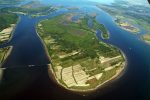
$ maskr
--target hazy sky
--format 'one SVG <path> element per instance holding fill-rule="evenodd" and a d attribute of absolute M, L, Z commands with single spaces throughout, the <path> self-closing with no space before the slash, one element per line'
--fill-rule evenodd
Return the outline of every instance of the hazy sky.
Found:
<path fill-rule="evenodd" d="M 90 1 L 98 2 L 105 3 L 110 3 L 115 1 L 113 0 L 87 0 Z"/>
<path fill-rule="evenodd" d="M 116 1 L 126 1 L 130 3 L 130 4 L 139 5 L 146 5 L 147 4 L 148 6 L 148 1 L 146 0 L 41 0 L 39 1 L 48 2 L 80 2 L 80 3 L 89 1 L 102 3 L 109 4 L 114 2 L 114 1 L 118 2 Z"/>

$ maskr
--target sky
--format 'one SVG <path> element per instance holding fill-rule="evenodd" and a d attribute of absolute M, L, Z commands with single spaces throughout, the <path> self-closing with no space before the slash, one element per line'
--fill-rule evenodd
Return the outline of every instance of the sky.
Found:
<path fill-rule="evenodd" d="M 129 3 L 129 4 L 136 5 L 148 5 L 148 1 L 146 0 L 39 0 L 41 1 L 48 2 L 52 1 L 50 2 L 80 2 L 80 3 L 89 1 L 102 3 L 106 4 L 110 4 L 114 2 L 121 1 L 125 1 Z"/>
<path fill-rule="evenodd" d="M 148 1 L 146 0 L 125 0 L 123 1 L 127 1 L 131 3 L 131 4 L 142 5 L 148 4 Z"/>
<path fill-rule="evenodd" d="M 111 3 L 115 1 L 113 0 L 89 0 L 87 1 L 91 1 L 103 3 Z"/>
<path fill-rule="evenodd" d="M 143 5 L 148 4 L 148 1 L 146 0 L 89 0 L 87 1 L 91 1 L 103 3 L 113 3 L 115 1 L 126 1 L 130 3 L 130 4 L 139 5 Z"/>

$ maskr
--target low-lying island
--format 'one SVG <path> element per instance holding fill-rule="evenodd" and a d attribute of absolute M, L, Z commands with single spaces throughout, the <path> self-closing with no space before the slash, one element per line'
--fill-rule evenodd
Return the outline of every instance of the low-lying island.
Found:
<path fill-rule="evenodd" d="M 81 92 L 85 92 L 97 89 L 99 87 L 105 83 L 108 82 L 116 77 L 121 74 L 125 66 L 125 59 L 124 57 L 118 48 L 114 47 L 103 42 L 99 40 L 96 36 L 96 30 L 98 29 L 102 31 L 107 30 L 104 26 L 105 25 L 99 24 L 93 17 L 93 26 L 91 27 L 88 26 L 88 21 L 86 16 L 84 15 L 80 15 L 77 20 L 72 20 L 74 14 L 72 13 L 67 13 L 69 14 L 64 14 L 56 17 L 52 19 L 48 19 L 40 22 L 37 26 L 37 30 L 40 36 L 44 42 L 48 51 L 49 55 L 51 59 L 50 72 L 53 72 L 53 74 L 58 83 L 62 86 L 69 90 Z"/>

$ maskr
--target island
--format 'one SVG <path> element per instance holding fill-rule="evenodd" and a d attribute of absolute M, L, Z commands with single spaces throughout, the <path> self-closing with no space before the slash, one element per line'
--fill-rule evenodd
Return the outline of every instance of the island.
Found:
<path fill-rule="evenodd" d="M 150 44 L 150 34 L 146 34 L 142 36 L 142 38 L 146 43 Z"/>
<path fill-rule="evenodd" d="M 120 18 L 116 18 L 116 21 L 115 19 L 116 24 L 122 28 L 123 29 L 132 33 L 138 34 L 136 33 L 140 32 L 140 29 L 132 24 L 132 23 L 127 20 L 124 20 Z"/>
<path fill-rule="evenodd" d="M 113 5 L 99 4 L 95 3 L 96 7 L 97 7 L 107 12 L 114 18 L 114 22 L 123 29 L 130 32 L 135 34 L 140 33 L 141 29 L 146 31 L 149 34 L 144 35 L 143 34 L 140 38 L 147 43 L 150 43 L 149 40 L 150 42 L 150 34 L 149 36 L 150 30 L 149 25 L 150 21 L 149 16 L 149 7 L 144 6 L 144 7 L 140 5 L 132 5 L 128 6 L 128 4 L 126 4 L 123 2 L 117 3 L 119 2 L 114 2 Z"/>
<path fill-rule="evenodd" d="M 88 26 L 88 18 L 86 14 L 71 13 L 67 13 L 56 17 L 51 19 L 47 19 L 42 21 L 38 23 L 37 27 L 37 31 L 45 46 L 50 57 L 51 63 L 49 66 L 49 73 L 53 74 L 49 76 L 51 77 L 53 75 L 57 83 L 68 90 L 80 92 L 86 92 L 94 90 L 100 87 L 106 83 L 117 77 L 121 74 L 125 67 L 125 58 L 122 52 L 117 48 L 111 45 L 105 43 L 100 40 L 96 37 L 96 30 L 98 29 L 104 32 L 108 30 L 103 25 L 99 23 L 93 18 L 93 26 L 91 27 Z M 79 15 L 78 19 L 74 20 L 72 20 L 73 17 Z"/>

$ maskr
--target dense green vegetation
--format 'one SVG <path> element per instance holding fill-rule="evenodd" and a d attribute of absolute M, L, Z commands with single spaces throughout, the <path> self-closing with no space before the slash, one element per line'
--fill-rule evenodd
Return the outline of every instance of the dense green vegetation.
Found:
<path fill-rule="evenodd" d="M 94 17 L 89 15 L 86 15 L 85 20 L 85 21 L 88 26 L 88 20 L 92 20 L 92 25 L 93 23 L 92 28 L 97 31 L 98 30 L 102 32 L 101 35 L 102 33 L 102 38 L 107 39 L 109 39 L 109 33 L 105 26 L 104 25 L 97 22 L 95 18 L 95 15 Z"/>
<path fill-rule="evenodd" d="M 118 55 L 118 50 L 116 53 L 116 49 L 101 42 L 97 39 L 95 35 L 95 31 L 88 28 L 87 23 L 85 19 L 84 20 L 83 18 L 81 23 L 67 22 L 61 20 L 67 16 L 60 16 L 56 18 L 55 19 L 41 22 L 41 23 L 43 26 L 44 33 L 42 32 L 40 32 L 40 35 L 43 37 L 48 37 L 49 35 L 59 44 L 56 44 L 61 46 L 59 50 L 59 51 L 48 50 L 51 52 L 68 52 L 68 53 L 73 51 L 74 50 L 82 52 L 82 55 L 76 57 L 72 57 L 75 59 L 89 57 L 94 58 L 98 56 L 97 52 L 101 55 L 105 56 L 105 57 L 109 56 L 113 56 Z M 96 22 L 94 22 L 95 27 L 102 27 Z M 101 29 L 104 27 L 100 28 Z M 109 52 L 111 51 L 112 53 Z M 67 25 L 64 25 L 65 24 Z"/>
<path fill-rule="evenodd" d="M 103 24 L 100 24 L 95 21 L 97 20 L 94 20 L 94 27 L 96 27 L 96 28 L 101 30 L 102 34 L 102 36 L 104 39 L 108 39 L 109 37 L 109 32 L 108 31 Z"/>
<path fill-rule="evenodd" d="M 0 31 L 1 31 L 6 28 L 11 26 L 9 25 L 11 24 L 16 24 L 17 20 L 18 20 L 18 16 L 16 14 L 8 13 L 0 12 Z"/>

